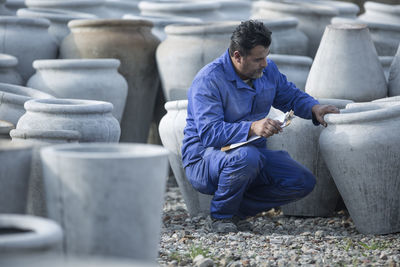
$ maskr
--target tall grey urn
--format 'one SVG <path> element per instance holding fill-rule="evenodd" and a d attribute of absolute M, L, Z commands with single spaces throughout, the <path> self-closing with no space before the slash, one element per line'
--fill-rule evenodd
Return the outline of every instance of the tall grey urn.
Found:
<path fill-rule="evenodd" d="M 213 196 L 206 195 L 199 192 L 194 189 L 188 180 L 182 165 L 182 161 L 181 148 L 184 135 L 183 130 L 186 125 L 187 109 L 188 100 L 179 100 L 177 101 L 170 101 L 165 104 L 165 109 L 167 110 L 167 114 L 161 119 L 159 126 L 160 137 L 163 145 L 169 152 L 169 161 L 176 180 L 183 197 L 190 216 L 194 217 L 197 216 L 203 216 L 209 214 L 211 200 Z"/>
<path fill-rule="evenodd" d="M 30 88 L 21 86 L 4 83 L 0 83 L 0 120 L 8 121 L 16 125 L 20 117 L 25 113 L 24 104 L 27 101 L 33 99 L 40 99 L 53 98 L 53 96 L 35 89 Z"/>
<path fill-rule="evenodd" d="M 26 112 L 19 120 L 15 129 L 22 130 L 71 130 L 78 131 L 81 136 L 78 142 L 118 142 L 120 135 L 120 127 L 118 121 L 112 116 L 111 112 L 113 107 L 111 103 L 107 102 L 91 100 L 71 99 L 33 99 L 25 103 L 24 107 Z"/>
<path fill-rule="evenodd" d="M 22 258 L 30 256 L 41 257 L 54 253 L 62 242 L 62 231 L 60 226 L 55 222 L 51 220 L 34 216 L 13 214 L 0 214 L 0 263 L 2 266 L 10 266 L 6 264 L 3 265 L 2 261 L 6 258 Z"/>
<path fill-rule="evenodd" d="M 25 1 L 26 0 L 7 0 L 5 5 L 7 8 L 7 9 L 11 11 L 11 13 L 15 15 L 18 9 L 22 8 L 26 8 Z"/>
<path fill-rule="evenodd" d="M 302 216 L 331 216 L 335 210 L 339 197 L 339 193 L 327 167 L 322 157 L 318 141 L 324 126 L 315 126 L 311 120 L 306 120 L 296 116 L 288 127 L 283 130 L 283 132 L 272 136 L 267 139 L 267 145 L 268 149 L 277 150 L 283 150 L 288 151 L 292 158 L 310 170 L 314 175 L 316 179 L 316 184 L 312 192 L 304 198 L 292 203 L 282 206 L 282 210 L 285 215 Z M 339 108 L 345 108 L 346 104 L 351 103 L 351 100 L 329 99 L 317 99 L 322 104 L 327 104 L 334 105 Z"/>
<path fill-rule="evenodd" d="M 348 108 L 341 110 L 342 114 L 331 114 L 325 115 L 325 120 L 329 126 L 321 132 L 319 143 L 323 157 L 358 231 L 364 234 L 386 234 L 400 231 L 400 185 L 399 181 L 400 137 L 398 130 L 400 126 L 400 105 L 392 105 L 388 107 L 371 106 Z"/>
<path fill-rule="evenodd" d="M 396 96 L 400 95 L 400 44 L 397 51 L 397 52 L 390 67 L 389 77 L 388 82 L 388 95 L 391 96 Z"/>
<path fill-rule="evenodd" d="M 41 150 L 48 216 L 61 224 L 65 232 L 64 251 L 68 254 L 95 255 L 121 257 L 155 261 L 158 251 L 161 226 L 161 220 L 168 166 L 168 153 L 164 148 L 155 145 L 126 143 L 116 144 L 68 144 L 46 147 Z"/>
<path fill-rule="evenodd" d="M 278 66 L 280 72 L 287 76 L 287 80 L 295 84 L 297 88 L 303 91 L 305 90 L 305 86 L 310 69 L 313 61 L 312 58 L 307 57 L 303 56 L 271 54 L 267 57 L 270 59 Z"/>
<path fill-rule="evenodd" d="M 5 140 L 1 140 L 0 145 L 0 213 L 17 213 L 24 214 L 26 210 L 28 186 L 30 171 L 32 151 L 32 146 L 28 144 L 16 143 L 18 144 Z"/>
<path fill-rule="evenodd" d="M 366 25 L 360 24 L 333 24 L 327 26 L 323 36 L 306 83 L 306 92 L 316 98 L 326 98 L 347 99 L 355 101 L 369 101 L 387 96 L 387 85 L 382 66 L 380 62 Z"/>
<path fill-rule="evenodd" d="M 10 131 L 15 128 L 15 125 L 7 121 L 1 120 L 0 121 L 0 139 L 3 139 L 10 140 Z"/>
<path fill-rule="evenodd" d="M 34 70 L 32 66 L 32 62 L 37 59 L 52 59 L 57 57 L 58 46 L 56 40 L 49 34 L 48 30 L 50 23 L 47 19 L 37 18 L 26 18 L 2 16 L 0 19 L 0 28 L 3 29 L 0 33 L 0 53 L 10 54 L 18 58 L 17 70 L 22 77 L 24 82 L 33 74 Z"/>
<path fill-rule="evenodd" d="M 384 73 L 387 83 L 388 81 L 390 72 L 390 68 L 394 58 L 393 56 L 380 56 L 379 59 L 381 63 Z M 390 87 L 387 89 L 389 90 L 388 94 L 390 95 Z"/>
<path fill-rule="evenodd" d="M 17 72 L 16 68 L 18 64 L 18 59 L 15 57 L 11 55 L 4 54 L 0 54 L 0 83 L 9 83 L 11 84 L 22 85 L 23 83 L 21 75 Z"/>
<path fill-rule="evenodd" d="M 120 123 L 126 102 L 128 90 L 128 85 L 124 77 L 117 72 L 120 65 L 120 61 L 116 59 L 57 59 L 55 60 L 40 60 L 34 61 L 33 66 L 37 72 L 28 80 L 27 85 L 47 93 L 51 94 L 56 97 L 61 98 L 81 99 L 107 101 L 113 104 L 112 114 Z"/>
<path fill-rule="evenodd" d="M 358 18 L 368 21 L 380 23 L 386 23 L 391 24 L 400 25 L 400 4 L 396 5 L 393 5 L 381 3 L 373 1 L 368 1 L 364 3 L 365 13 L 361 14 Z"/>

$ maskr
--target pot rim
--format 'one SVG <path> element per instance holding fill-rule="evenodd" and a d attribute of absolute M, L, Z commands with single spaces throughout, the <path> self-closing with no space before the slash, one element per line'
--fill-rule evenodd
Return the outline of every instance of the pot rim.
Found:
<path fill-rule="evenodd" d="M 313 62 L 312 58 L 305 56 L 294 55 L 276 54 L 271 54 L 267 56 L 267 59 L 271 59 L 274 62 L 283 63 L 292 65 L 293 64 L 302 66 L 306 66 L 311 67 L 311 66 Z"/>
<path fill-rule="evenodd" d="M 333 17 L 331 21 L 332 24 L 339 24 L 343 23 L 352 24 L 365 24 L 369 29 L 374 30 L 397 31 L 400 31 L 400 25 L 393 24 L 387 23 L 382 23 L 371 21 L 370 21 L 363 19 L 353 18 Z"/>
<path fill-rule="evenodd" d="M 46 29 L 50 26 L 50 22 L 48 19 L 42 18 L 31 18 L 25 17 L 7 16 L 0 16 L 0 24 L 13 25 L 21 25 L 29 27 L 33 27 L 46 28 Z"/>
<path fill-rule="evenodd" d="M 218 21 L 216 22 L 207 22 L 195 23 L 175 24 L 169 25 L 165 27 L 165 32 L 169 35 L 194 35 L 217 34 L 227 34 L 231 35 L 232 33 L 240 23 L 239 21 Z"/>
<path fill-rule="evenodd" d="M 80 12 L 71 11 L 59 9 L 41 8 L 22 8 L 17 10 L 17 16 L 20 17 L 43 18 L 45 18 L 51 21 L 56 21 L 67 22 L 74 19 L 84 19 L 97 18 L 97 16 L 92 14 Z"/>
<path fill-rule="evenodd" d="M 0 83 L 0 96 L 1 102 L 11 103 L 21 105 L 23 105 L 25 102 L 34 98 L 55 98 L 51 95 L 43 92 L 29 87 L 26 87 L 12 84 L 4 83 Z"/>
<path fill-rule="evenodd" d="M 290 0 L 286 0 L 283 2 L 279 2 L 259 1 L 253 2 L 254 8 L 260 8 L 262 13 L 262 9 L 266 9 L 274 11 L 282 12 L 287 13 L 293 13 L 306 15 L 329 16 L 335 16 L 339 15 L 337 8 L 309 2 L 299 2 Z"/>
<path fill-rule="evenodd" d="M 104 6 L 108 7 L 107 6 L 115 7 L 115 6 L 119 8 L 131 8 L 138 9 L 138 3 L 140 2 L 130 1 L 112 0 L 105 0 L 104 5 Z"/>
<path fill-rule="evenodd" d="M 151 21 L 142 19 L 141 20 L 107 19 L 80 19 L 78 20 L 73 20 L 68 23 L 68 26 L 72 31 L 76 29 L 87 27 L 118 27 L 118 28 L 122 26 L 129 27 L 153 27 L 153 23 Z"/>
<path fill-rule="evenodd" d="M 8 68 L 17 66 L 18 62 L 18 60 L 15 56 L 7 54 L 1 53 L 0 54 L 0 68 Z"/>
<path fill-rule="evenodd" d="M 175 101 L 170 101 L 166 102 L 164 106 L 167 111 L 172 110 L 176 110 L 187 109 L 188 104 L 188 100 L 173 100 Z"/>
<path fill-rule="evenodd" d="M 400 11 L 400 5 L 393 5 L 381 3 L 371 1 L 367 1 L 364 3 L 364 7 L 366 11 L 376 11 L 381 12 L 394 14 L 399 15 Z"/>
<path fill-rule="evenodd" d="M 260 21 L 271 30 L 273 29 L 288 28 L 297 28 L 299 21 L 296 17 L 284 17 L 286 18 L 272 19 L 269 20 L 265 19 L 255 19 L 259 21 Z"/>
<path fill-rule="evenodd" d="M 0 134 L 7 134 L 13 129 L 15 129 L 15 125 L 12 123 L 4 120 L 0 120 Z"/>
<path fill-rule="evenodd" d="M 10 136 L 14 139 L 29 139 L 33 138 L 33 139 L 37 138 L 46 139 L 52 139 L 56 140 L 60 139 L 65 140 L 76 140 L 78 141 L 81 137 L 81 135 L 79 131 L 71 130 L 45 130 L 25 129 L 14 129 L 10 131 Z"/>
<path fill-rule="evenodd" d="M 202 21 L 201 19 L 192 17 L 168 16 L 145 15 L 140 15 L 126 14 L 121 18 L 128 20 L 147 20 L 151 21 L 154 25 L 160 26 L 164 26 L 172 24 L 193 23 L 201 23 Z"/>
<path fill-rule="evenodd" d="M 57 69 L 71 69 L 71 68 L 79 70 L 80 69 L 84 69 L 88 68 L 95 69 L 117 69 L 120 65 L 120 60 L 112 58 L 100 58 L 98 59 L 58 59 L 40 60 L 36 60 L 33 62 L 33 66 L 36 70 Z"/>
<path fill-rule="evenodd" d="M 318 100 L 320 104 L 333 105 L 334 105 L 339 108 L 345 108 L 346 105 L 355 102 L 352 100 L 347 99 L 343 99 L 325 98 L 319 98 L 316 100 Z"/>
<path fill-rule="evenodd" d="M 198 2 L 187 1 L 171 0 L 167 0 L 161 2 L 143 1 L 139 2 L 138 8 L 143 12 L 150 11 L 188 11 L 186 12 L 195 11 L 218 10 L 221 6 L 221 4 L 217 2 L 206 1 Z"/>
<path fill-rule="evenodd" d="M 61 9 L 71 7 L 77 8 L 78 7 L 102 6 L 104 2 L 104 0 L 70 0 L 66 1 L 48 0 L 25 0 L 25 4 L 28 8 L 35 7 L 52 8 L 56 7 Z"/>
<path fill-rule="evenodd" d="M 393 102 L 400 101 L 400 96 L 393 96 L 391 97 L 387 97 L 379 99 L 377 99 L 370 102 Z"/>
<path fill-rule="evenodd" d="M 92 114 L 111 113 L 113 106 L 111 103 L 103 101 L 91 100 L 76 99 L 72 99 L 62 98 L 64 99 L 56 98 L 49 99 L 32 99 L 24 103 L 24 107 L 27 112 L 35 112 L 51 114 L 56 114 L 60 113 L 65 114 L 88 114 L 86 113 Z"/>

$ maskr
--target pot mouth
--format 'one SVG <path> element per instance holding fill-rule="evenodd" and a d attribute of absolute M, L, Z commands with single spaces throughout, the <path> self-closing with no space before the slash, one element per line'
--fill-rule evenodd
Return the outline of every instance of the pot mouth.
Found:
<path fill-rule="evenodd" d="M 305 56 L 291 55 L 275 54 L 271 54 L 267 56 L 267 59 L 271 59 L 273 61 L 277 63 L 280 63 L 292 65 L 301 65 L 311 67 L 311 66 L 313 62 L 312 58 Z"/>
<path fill-rule="evenodd" d="M 259 21 L 263 22 L 264 25 L 268 27 L 272 32 L 273 29 L 290 28 L 296 28 L 299 22 L 299 20 L 295 17 L 285 17 L 287 18 L 271 19 L 256 19 Z"/>
<path fill-rule="evenodd" d="M 104 0 L 70 0 L 66 1 L 52 0 L 26 0 L 25 3 L 29 8 L 33 7 L 54 8 L 54 7 L 62 9 L 62 8 L 75 7 L 73 8 L 82 7 L 89 7 L 96 6 L 94 7 L 101 6 L 104 2 Z"/>
<path fill-rule="evenodd" d="M 38 70 L 51 69 L 88 69 L 86 68 L 95 69 L 116 69 L 120 66 L 120 62 L 118 59 L 108 58 L 104 58 L 100 59 L 62 59 L 40 60 L 35 60 L 33 63 L 33 67 Z"/>
<path fill-rule="evenodd" d="M 340 99 L 322 98 L 318 98 L 319 103 L 325 105 L 333 105 L 340 109 L 341 109 L 345 108 L 347 104 L 354 103 L 354 101 L 346 99 Z"/>
<path fill-rule="evenodd" d="M 171 24 L 175 24 L 196 23 L 201 23 L 202 21 L 201 19 L 192 17 L 169 16 L 165 16 L 139 15 L 135 15 L 127 14 L 123 16 L 123 19 L 130 20 L 147 20 L 153 22 L 154 25 L 161 26 L 165 26 Z"/>
<path fill-rule="evenodd" d="M 44 148 L 41 152 L 42 154 L 53 154 L 61 157 L 74 158 L 103 159 L 134 158 L 164 157 L 168 157 L 168 151 L 163 147 L 158 145 L 134 143 L 72 143 L 68 144 L 62 144 Z"/>
<path fill-rule="evenodd" d="M 0 83 L 0 102 L 4 102 L 22 105 L 27 101 L 33 98 L 55 98 L 49 94 L 40 91 L 32 88 L 4 83 Z"/>
<path fill-rule="evenodd" d="M 332 7 L 310 2 L 302 2 L 294 0 L 284 0 L 279 2 L 271 1 L 258 1 L 254 2 L 254 7 L 257 8 L 266 9 L 270 11 L 275 11 L 287 13 L 300 14 L 306 15 L 327 16 L 335 16 L 339 15 L 337 8 Z"/>
<path fill-rule="evenodd" d="M 393 97 L 389 97 L 378 99 L 372 101 L 370 101 L 374 103 L 377 102 L 391 102 L 400 101 L 400 96 L 391 96 Z"/>
<path fill-rule="evenodd" d="M 223 21 L 219 22 L 212 22 L 192 23 L 178 24 L 180 25 L 175 24 L 169 25 L 165 27 L 165 32 L 169 35 L 194 35 L 217 34 L 232 34 L 232 33 L 240 23 L 239 21 Z"/>
<path fill-rule="evenodd" d="M 164 106 L 167 111 L 174 110 L 181 110 L 183 109 L 187 110 L 188 102 L 188 100 L 177 100 L 173 101 L 168 101 Z"/>
<path fill-rule="evenodd" d="M 328 25 L 326 26 L 330 29 L 337 30 L 363 30 L 367 28 L 367 26 L 366 24 L 358 23 L 337 23 Z"/>
<path fill-rule="evenodd" d="M 98 27 L 100 28 L 103 27 L 153 27 L 153 23 L 151 21 L 142 19 L 140 20 L 136 20 L 116 19 L 84 19 L 80 20 L 73 20 L 68 23 L 68 27 L 72 30 L 87 27 L 94 27 L 92 28 Z"/>
<path fill-rule="evenodd" d="M 217 2 L 205 1 L 200 2 L 196 1 L 192 2 L 192 1 L 165 0 L 165 1 L 156 2 L 148 1 L 143 1 L 139 2 L 139 8 L 142 12 L 153 11 L 195 11 L 218 10 L 221 6 L 221 4 Z"/>
<path fill-rule="evenodd" d="M 88 114 L 86 113 L 94 114 L 98 114 L 112 112 L 113 106 L 110 102 L 92 100 L 72 99 L 63 99 L 53 98 L 51 99 L 32 99 L 24 103 L 24 108 L 29 112 L 34 112 L 56 114 Z"/>
<path fill-rule="evenodd" d="M 60 21 L 66 22 L 75 19 L 83 19 L 98 18 L 95 15 L 86 13 L 70 11 L 60 9 L 40 8 L 22 8 L 17 10 L 17 16 L 20 17 L 44 18 L 51 20 Z"/>
<path fill-rule="evenodd" d="M 4 54 L 0 53 L 0 68 L 3 67 L 13 67 L 17 66 L 18 62 L 18 60 L 17 58 L 13 56 L 8 54 Z"/>
<path fill-rule="evenodd" d="M 0 16 L 0 24 L 11 25 L 23 25 L 24 27 L 31 28 L 37 27 L 40 28 L 46 28 L 46 29 L 50 26 L 50 22 L 48 19 L 42 18 L 29 18 L 25 17 L 5 16 Z"/>
<path fill-rule="evenodd" d="M 80 132 L 72 130 L 41 130 L 21 129 L 14 129 L 10 131 L 10 136 L 14 139 L 44 139 L 65 140 L 74 140 L 78 141 L 81 137 L 81 136 Z"/>

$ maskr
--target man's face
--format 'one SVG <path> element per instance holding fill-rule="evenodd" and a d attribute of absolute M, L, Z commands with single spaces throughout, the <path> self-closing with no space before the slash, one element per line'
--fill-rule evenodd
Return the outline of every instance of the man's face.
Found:
<path fill-rule="evenodd" d="M 256 79 L 262 77 L 264 68 L 267 66 L 267 60 L 266 58 L 270 52 L 269 47 L 265 47 L 261 45 L 259 45 L 250 50 L 250 53 L 245 56 L 241 56 L 240 53 L 236 54 L 236 50 L 234 56 L 235 66 L 237 71 L 239 75 L 242 79 Z"/>

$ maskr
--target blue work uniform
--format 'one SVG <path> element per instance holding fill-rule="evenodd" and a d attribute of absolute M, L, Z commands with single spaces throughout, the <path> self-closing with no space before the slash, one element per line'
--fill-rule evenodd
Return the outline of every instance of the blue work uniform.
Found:
<path fill-rule="evenodd" d="M 268 59 L 262 77 L 253 80 L 253 88 L 244 82 L 236 73 L 227 50 L 223 55 L 201 69 L 194 79 L 188 93 L 187 123 L 185 128 L 182 149 L 182 159 L 187 177 L 195 189 L 202 193 L 214 195 L 211 203 L 210 212 L 212 217 L 220 219 L 224 218 L 253 216 L 258 213 L 299 199 L 311 192 L 315 184 L 315 178 L 309 170 L 291 158 L 286 151 L 274 151 L 267 149 L 266 138 L 261 138 L 246 145 L 226 152 L 221 152 L 220 148 L 230 144 L 247 141 L 251 122 L 265 118 L 272 106 L 284 112 L 293 110 L 296 115 L 306 119 L 312 119 L 312 107 L 319 102 L 300 90 L 292 83 L 287 81 L 286 76 L 280 73 L 274 62 Z"/>

